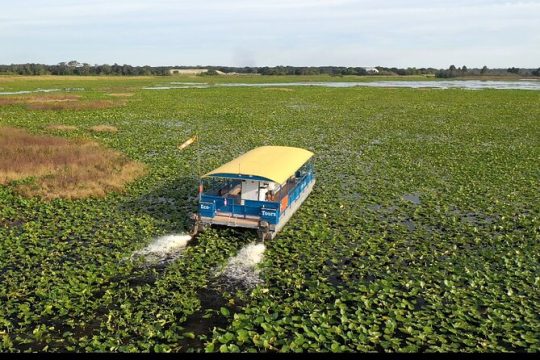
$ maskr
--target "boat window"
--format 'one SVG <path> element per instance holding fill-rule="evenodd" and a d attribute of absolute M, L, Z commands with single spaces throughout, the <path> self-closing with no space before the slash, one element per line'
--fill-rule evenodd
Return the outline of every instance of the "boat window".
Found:
<path fill-rule="evenodd" d="M 241 180 L 235 179 L 219 178 L 212 177 L 203 179 L 203 190 L 204 194 L 215 196 L 232 197 L 239 197 L 241 189 Z"/>
<path fill-rule="evenodd" d="M 312 167 L 312 165 L 311 161 L 308 161 L 308 162 L 298 169 L 295 174 L 296 178 L 302 178 L 307 174 L 309 173 Z"/>

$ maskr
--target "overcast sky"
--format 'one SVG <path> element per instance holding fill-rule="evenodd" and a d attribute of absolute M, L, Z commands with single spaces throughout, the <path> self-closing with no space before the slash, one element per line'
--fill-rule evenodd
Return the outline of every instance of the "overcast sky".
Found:
<path fill-rule="evenodd" d="M 350 66 L 427 67 L 446 68 L 450 65 L 473 67 L 540 67 L 540 1 L 464 0 L 383 0 L 375 1 L 353 0 L 151 0 L 92 0 L 78 1 L 56 0 L 0 0 L 0 64 L 36 62 L 50 64 L 72 60 L 94 64 L 179 65 L 273 66 L 278 65 L 311 66 L 331 65 Z"/>

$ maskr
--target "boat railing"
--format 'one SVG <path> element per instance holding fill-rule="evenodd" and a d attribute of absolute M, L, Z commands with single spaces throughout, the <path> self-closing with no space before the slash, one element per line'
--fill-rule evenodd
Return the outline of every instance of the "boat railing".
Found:
<path fill-rule="evenodd" d="M 297 183 L 287 194 L 287 205 L 284 207 L 287 208 L 297 200 L 308 185 L 312 180 L 313 178 L 313 172 L 309 171 L 302 177 L 300 179 Z M 282 208 L 282 211 L 286 210 Z"/>
<path fill-rule="evenodd" d="M 201 203 L 213 203 L 216 212 L 228 214 L 234 216 L 248 217 L 251 216 L 259 216 L 262 208 L 273 209 L 279 209 L 279 202 L 248 200 L 243 200 L 239 198 L 230 197 L 225 197 L 203 194 L 201 197 Z"/>
<path fill-rule="evenodd" d="M 202 194 L 200 202 L 207 204 L 211 203 L 213 209 L 208 214 L 212 214 L 219 213 L 220 215 L 246 218 L 249 217 L 259 217 L 263 209 L 276 212 L 275 216 L 279 220 L 279 216 L 297 200 L 313 178 L 313 173 L 309 171 L 296 181 L 294 185 L 289 190 L 278 197 L 277 201 L 268 201 L 246 200 L 239 197 L 225 197 L 216 195 Z"/>

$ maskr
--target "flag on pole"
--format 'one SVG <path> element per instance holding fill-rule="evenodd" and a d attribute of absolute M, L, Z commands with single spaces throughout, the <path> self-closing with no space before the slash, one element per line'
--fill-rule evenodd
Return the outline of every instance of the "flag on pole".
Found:
<path fill-rule="evenodd" d="M 186 141 L 182 144 L 177 147 L 181 150 L 183 150 L 184 149 L 193 143 L 197 140 L 197 136 L 195 135 Z"/>

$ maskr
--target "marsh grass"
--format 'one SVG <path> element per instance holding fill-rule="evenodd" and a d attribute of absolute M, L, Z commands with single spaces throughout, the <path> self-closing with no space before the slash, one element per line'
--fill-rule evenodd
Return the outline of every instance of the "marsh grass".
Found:
<path fill-rule="evenodd" d="M 134 93 L 110 93 L 107 95 L 111 96 L 116 97 L 130 97 L 134 95 Z"/>
<path fill-rule="evenodd" d="M 118 132 L 118 128 L 114 126 L 108 125 L 98 125 L 90 127 L 91 130 L 95 132 L 109 132 L 114 133 Z"/>
<path fill-rule="evenodd" d="M 81 96 L 80 95 L 66 94 L 34 94 L 30 95 L 24 95 L 14 96 L 0 97 L 0 106 L 4 105 L 31 104 L 48 104 L 55 103 L 72 102 L 80 100 Z"/>
<path fill-rule="evenodd" d="M 29 110 L 94 110 L 105 109 L 125 105 L 126 101 L 122 99 L 115 99 L 111 100 L 103 99 L 82 99 L 81 95 L 69 94 L 31 94 L 33 95 L 14 96 L 4 97 L 0 98 L 0 106 L 13 105 L 24 105 Z"/>
<path fill-rule="evenodd" d="M 122 154 L 102 147 L 97 143 L 81 140 L 71 140 L 50 136 L 32 135 L 21 129 L 2 127 L 0 131 L 0 183 L 5 185 L 15 181 L 12 185 L 17 192 L 27 197 L 38 196 L 46 199 L 63 198 L 77 199 L 88 197 L 102 197 L 111 191 L 121 191 L 127 183 L 144 174 L 145 168 L 143 164 L 126 159 Z"/>
<path fill-rule="evenodd" d="M 111 108 L 124 105 L 125 103 L 124 101 L 102 100 L 84 100 L 86 101 L 68 102 L 36 102 L 28 103 L 26 107 L 30 110 L 97 110 Z"/>

